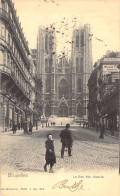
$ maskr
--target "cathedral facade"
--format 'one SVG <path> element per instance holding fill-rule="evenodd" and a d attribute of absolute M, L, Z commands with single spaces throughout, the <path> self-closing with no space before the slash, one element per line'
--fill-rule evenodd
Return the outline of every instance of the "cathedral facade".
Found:
<path fill-rule="evenodd" d="M 48 28 L 39 28 L 37 40 L 37 67 L 36 71 L 38 76 L 41 77 L 43 85 L 42 93 L 42 97 L 43 107 L 45 114 L 48 118 L 51 115 L 55 115 L 61 117 L 75 116 L 80 117 L 87 116 L 87 107 L 89 94 L 87 84 L 88 84 L 88 80 L 92 71 L 92 36 L 90 27 L 89 23 L 78 29 L 74 30 L 71 43 L 71 58 L 68 58 L 63 51 L 62 55 L 58 58 L 56 54 L 56 39 L 55 28 L 50 29 Z"/>

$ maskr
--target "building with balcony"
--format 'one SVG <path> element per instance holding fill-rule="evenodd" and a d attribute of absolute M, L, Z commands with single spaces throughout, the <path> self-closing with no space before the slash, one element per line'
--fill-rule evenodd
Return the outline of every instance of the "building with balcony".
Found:
<path fill-rule="evenodd" d="M 33 104 L 34 106 L 34 110 L 35 112 L 33 118 L 33 123 L 36 127 L 37 129 L 38 125 L 38 121 L 42 120 L 41 119 L 41 116 L 43 112 L 42 97 L 42 88 L 43 84 L 42 83 L 41 78 L 37 73 L 37 66 L 36 59 L 37 51 L 38 50 L 34 49 L 29 50 L 31 51 L 31 67 L 30 71 L 34 79 L 35 83 L 35 100 Z"/>
<path fill-rule="evenodd" d="M 35 81 L 32 75 L 31 67 L 32 65 L 29 57 L 30 55 L 30 51 L 22 29 L 20 24 L 19 19 L 16 15 L 16 11 L 13 4 L 11 0 L 1 0 L 0 3 L 0 109 L 1 113 L 0 124 L 0 131 L 6 131 L 11 129 L 13 122 L 15 122 L 21 128 L 23 121 L 33 121 L 33 112 L 34 114 L 33 104 L 35 100 Z"/>
<path fill-rule="evenodd" d="M 31 65 L 32 65 L 30 69 L 30 71 L 34 77 L 37 73 L 36 72 L 37 63 L 36 62 L 36 58 L 37 52 L 36 54 L 37 50 L 36 49 L 32 49 L 30 50 L 31 56 Z"/>
<path fill-rule="evenodd" d="M 88 83 L 89 89 L 91 95 L 89 98 L 88 111 L 89 109 L 89 120 L 90 122 L 94 122 L 95 126 L 99 121 L 100 124 L 103 120 L 107 129 L 110 129 L 111 126 L 113 130 L 118 130 L 119 122 L 119 102 L 120 82 L 120 72 L 118 68 L 118 67 L 120 60 L 120 53 L 110 52 L 108 53 L 100 59 L 96 64 L 94 71 L 92 73 Z M 95 105 L 94 102 L 94 97 L 95 99 Z M 96 114 L 96 118 L 95 116 L 94 114 Z"/>

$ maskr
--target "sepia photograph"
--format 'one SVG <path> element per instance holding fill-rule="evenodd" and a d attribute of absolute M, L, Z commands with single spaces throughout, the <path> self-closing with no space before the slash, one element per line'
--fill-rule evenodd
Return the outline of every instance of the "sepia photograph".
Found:
<path fill-rule="evenodd" d="M 120 140 L 119 136 L 120 124 L 120 0 L 0 0 L 0 196 L 46 196 L 50 195 L 55 196 L 67 195 L 84 196 L 120 196 L 120 151 L 119 144 Z"/>

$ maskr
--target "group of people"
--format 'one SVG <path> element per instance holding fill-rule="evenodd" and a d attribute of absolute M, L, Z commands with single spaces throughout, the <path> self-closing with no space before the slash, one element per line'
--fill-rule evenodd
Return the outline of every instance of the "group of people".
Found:
<path fill-rule="evenodd" d="M 32 130 L 33 126 L 31 120 L 29 124 L 29 126 L 27 122 L 23 123 L 22 122 L 22 127 L 24 131 L 24 133 L 32 133 Z M 17 130 L 18 127 L 20 129 L 14 121 L 13 124 L 12 128 L 13 134 L 15 134 Z"/>
<path fill-rule="evenodd" d="M 52 134 L 48 134 L 47 136 L 47 140 L 45 142 L 46 151 L 45 158 L 46 162 L 44 166 L 44 171 L 47 172 L 47 166 L 50 165 L 50 172 L 53 172 L 53 167 L 56 162 L 56 158 L 54 148 L 54 142 Z M 65 129 L 61 131 L 60 136 L 62 145 L 61 152 L 61 158 L 64 158 L 64 153 L 65 149 L 68 149 L 68 155 L 69 157 L 72 156 L 71 152 L 73 143 L 73 139 L 70 128 L 70 124 L 66 124 L 66 125 Z M 100 128 L 100 134 L 99 138 L 102 139 L 104 138 L 105 128 L 104 122 L 102 122 L 99 128 Z"/>
<path fill-rule="evenodd" d="M 54 147 L 54 142 L 52 134 L 48 134 L 47 136 L 47 140 L 45 142 L 46 151 L 45 158 L 46 162 L 44 166 L 44 171 L 47 172 L 47 166 L 50 165 L 50 172 L 53 172 L 53 167 L 56 162 L 56 159 Z M 68 150 L 68 155 L 69 157 L 72 156 L 71 151 L 72 149 L 73 139 L 70 128 L 70 124 L 66 124 L 66 125 L 65 129 L 61 131 L 60 136 L 62 145 L 61 152 L 61 158 L 64 158 L 64 153 L 66 147 Z"/>
<path fill-rule="evenodd" d="M 45 142 L 46 151 L 45 158 L 46 162 L 44 166 L 44 171 L 47 172 L 47 166 L 50 165 L 50 172 L 53 172 L 53 167 L 56 162 L 56 157 L 54 147 L 54 143 L 55 141 L 53 140 L 53 136 L 52 134 L 48 134 L 47 136 L 47 140 Z M 60 136 L 62 145 L 61 152 L 61 158 L 64 158 L 64 153 L 65 149 L 68 149 L 68 157 L 71 157 L 72 156 L 71 151 L 72 151 L 73 139 L 71 131 L 69 128 L 70 128 L 70 124 L 68 123 L 67 122 L 65 129 L 61 131 Z M 102 123 L 100 127 L 100 136 L 98 136 L 102 139 L 104 138 L 105 126 L 103 122 Z M 17 127 L 16 123 L 14 121 L 12 129 L 13 130 L 13 134 L 16 133 Z M 31 122 L 30 121 L 29 125 L 29 132 L 32 132 L 32 127 L 33 127 Z M 23 127 L 25 133 L 26 131 L 27 129 L 28 131 L 28 128 L 26 127 Z M 27 124 L 25 125 L 27 126 Z"/>

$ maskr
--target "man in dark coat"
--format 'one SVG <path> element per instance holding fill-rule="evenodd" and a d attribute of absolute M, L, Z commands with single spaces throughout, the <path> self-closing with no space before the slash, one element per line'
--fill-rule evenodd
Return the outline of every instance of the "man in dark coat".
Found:
<path fill-rule="evenodd" d="M 66 124 L 66 128 L 65 129 L 61 131 L 60 135 L 62 144 L 61 154 L 61 158 L 65 157 L 64 156 L 64 152 L 65 148 L 68 148 L 68 156 L 72 156 L 71 153 L 72 146 L 73 140 L 73 139 L 70 129 L 69 131 L 70 125 L 71 124 Z"/>
<path fill-rule="evenodd" d="M 53 172 L 53 166 L 56 162 L 56 158 L 54 148 L 54 140 L 52 138 L 52 134 L 48 134 L 47 137 L 48 138 L 45 142 L 46 152 L 45 158 L 46 160 L 46 164 L 44 166 L 44 171 L 48 172 L 47 171 L 47 165 L 51 164 L 50 165 L 50 172 Z"/>
<path fill-rule="evenodd" d="M 13 124 L 12 128 L 13 134 L 16 133 L 17 127 L 16 123 L 14 121 Z"/>
<path fill-rule="evenodd" d="M 102 122 L 101 126 L 101 130 L 99 138 L 104 139 L 105 127 L 104 122 Z"/>
<path fill-rule="evenodd" d="M 33 126 L 31 121 L 30 120 L 29 128 L 29 132 L 32 133 L 32 130 Z"/>

